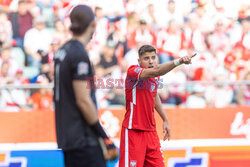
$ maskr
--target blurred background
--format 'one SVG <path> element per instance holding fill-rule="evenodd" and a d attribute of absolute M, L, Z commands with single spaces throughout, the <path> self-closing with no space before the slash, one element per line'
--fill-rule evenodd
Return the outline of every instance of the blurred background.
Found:
<path fill-rule="evenodd" d="M 70 25 L 69 14 L 73 6 L 77 4 L 87 4 L 92 8 L 96 16 L 96 30 L 90 43 L 86 46 L 91 60 L 95 68 L 96 92 L 100 121 L 119 148 L 119 141 L 121 125 L 125 111 L 124 82 L 127 68 L 131 65 L 137 64 L 138 55 L 137 50 L 143 44 L 153 45 L 157 50 L 159 63 L 165 63 L 177 58 L 197 52 L 198 54 L 191 65 L 181 66 L 161 77 L 159 94 L 170 122 L 172 137 L 171 141 L 161 141 L 166 167 L 184 167 L 190 165 L 204 167 L 250 167 L 250 4 L 249 0 L 118 0 L 0 0 L 0 166 L 59 167 L 63 166 L 63 157 L 61 151 L 57 149 L 55 133 L 53 102 L 53 58 L 57 49 L 70 39 L 71 35 L 68 29 Z M 162 139 L 162 121 L 156 114 L 157 128 L 160 139 Z M 106 87 L 109 80 L 113 79 L 113 89 Z M 117 160 L 113 162 L 108 162 L 108 166 L 117 166 Z"/>

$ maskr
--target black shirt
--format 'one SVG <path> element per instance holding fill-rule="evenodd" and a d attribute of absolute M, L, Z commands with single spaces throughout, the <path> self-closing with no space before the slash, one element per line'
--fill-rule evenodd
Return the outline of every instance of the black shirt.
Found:
<path fill-rule="evenodd" d="M 56 131 L 57 137 L 58 147 L 64 150 L 68 150 L 77 148 L 82 147 L 88 145 L 98 145 L 97 138 L 92 130 L 87 123 L 82 114 L 78 106 L 77 106 L 74 92 L 72 82 L 74 80 L 87 80 L 93 77 L 94 73 L 87 53 L 84 47 L 80 42 L 75 40 L 71 40 L 65 44 L 56 52 L 54 60 L 55 60 L 55 72 L 54 76 L 55 80 L 54 93 L 55 111 L 56 115 Z M 91 96 L 95 104 L 96 102 L 95 97 L 95 93 L 94 89 L 91 89 Z"/>
<path fill-rule="evenodd" d="M 106 69 L 113 66 L 117 65 L 117 61 L 118 63 L 117 58 L 114 54 L 112 57 L 112 60 L 109 62 L 108 63 L 104 57 L 104 55 L 101 55 L 100 57 L 100 61 L 99 65 L 103 67 L 105 69 Z"/>

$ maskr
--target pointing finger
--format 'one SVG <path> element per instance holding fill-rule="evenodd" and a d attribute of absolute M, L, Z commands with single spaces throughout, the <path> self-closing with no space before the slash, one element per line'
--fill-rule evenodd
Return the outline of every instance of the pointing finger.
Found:
<path fill-rule="evenodd" d="M 192 55 L 191 58 L 195 57 L 197 54 L 198 53 L 196 53 Z"/>

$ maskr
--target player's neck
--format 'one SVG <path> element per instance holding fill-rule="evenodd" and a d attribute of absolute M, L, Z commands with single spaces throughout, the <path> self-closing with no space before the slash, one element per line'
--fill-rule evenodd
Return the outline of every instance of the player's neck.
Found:
<path fill-rule="evenodd" d="M 72 38 L 73 40 L 77 40 L 85 46 L 88 44 L 88 39 L 87 41 L 86 36 L 82 35 L 78 36 L 73 36 Z"/>

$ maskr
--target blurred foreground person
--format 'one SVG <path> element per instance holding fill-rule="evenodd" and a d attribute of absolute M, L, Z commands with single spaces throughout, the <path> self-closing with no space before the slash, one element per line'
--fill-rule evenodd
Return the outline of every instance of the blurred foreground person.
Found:
<path fill-rule="evenodd" d="M 118 155 L 118 151 L 113 143 L 106 134 L 99 122 L 97 112 L 95 105 L 95 92 L 93 88 L 88 87 L 91 78 L 93 78 L 94 72 L 85 47 L 90 40 L 95 30 L 94 14 L 88 6 L 82 5 L 78 5 L 71 10 L 70 19 L 72 24 L 70 28 L 73 34 L 72 39 L 66 43 L 56 52 L 54 60 L 55 60 L 54 79 L 55 79 L 54 96 L 56 119 L 56 127 L 58 147 L 62 149 L 64 154 L 65 164 L 66 167 L 106 167 L 106 160 L 116 159 Z"/>

